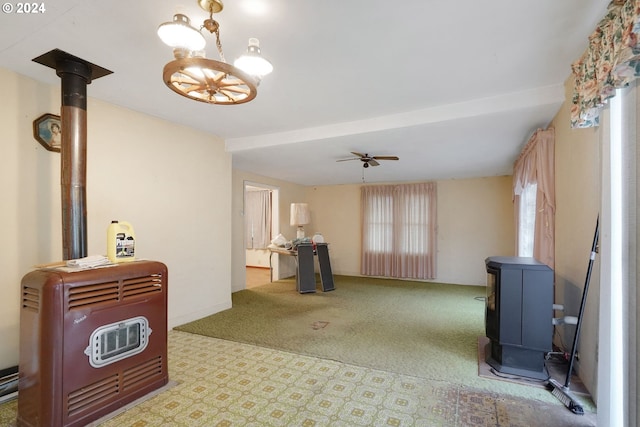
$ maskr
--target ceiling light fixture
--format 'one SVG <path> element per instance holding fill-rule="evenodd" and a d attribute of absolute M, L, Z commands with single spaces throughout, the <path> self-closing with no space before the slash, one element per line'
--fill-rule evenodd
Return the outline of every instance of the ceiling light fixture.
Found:
<path fill-rule="evenodd" d="M 199 30 L 192 26 L 188 17 L 182 14 L 174 14 L 173 21 L 161 24 L 156 32 L 163 42 L 173 48 L 174 60 L 166 64 L 163 71 L 163 78 L 166 85 L 176 93 L 194 100 L 214 104 L 227 105 L 247 103 L 257 96 L 257 88 L 262 78 L 273 70 L 272 64 L 261 56 L 258 39 L 251 38 L 246 53 L 235 61 L 233 65 L 226 63 L 220 40 L 218 22 L 213 19 L 213 14 L 223 10 L 222 0 L 198 0 L 199 6 L 209 14 L 209 18 L 205 20 Z M 206 41 L 201 32 L 203 28 L 216 35 L 216 45 L 221 61 L 206 58 L 204 51 Z"/>

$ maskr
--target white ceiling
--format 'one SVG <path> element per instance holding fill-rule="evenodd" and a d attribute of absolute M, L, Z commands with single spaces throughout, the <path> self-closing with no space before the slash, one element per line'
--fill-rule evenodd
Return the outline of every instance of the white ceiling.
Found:
<path fill-rule="evenodd" d="M 162 66 L 173 58 L 171 51 L 156 36 L 157 27 L 181 10 L 198 26 L 207 17 L 194 0 L 60 0 L 44 2 L 46 12 L 38 14 L 1 13 L 0 18 L 0 66 L 49 84 L 60 84 L 54 71 L 31 60 L 55 47 L 115 72 L 90 84 L 89 96 L 201 130 L 224 138 L 235 168 L 305 185 L 359 183 L 364 177 L 367 182 L 444 179 L 510 174 L 514 160 L 533 131 L 548 124 L 564 99 L 563 83 L 570 73 L 570 65 L 585 50 L 588 36 L 605 12 L 608 0 L 541 0 L 534 2 L 507 0 L 409 0 L 394 2 L 375 0 L 261 0 L 266 11 L 259 14 L 248 12 L 249 0 L 227 0 L 223 12 L 216 14 L 225 55 L 230 63 L 245 50 L 248 37 L 259 37 L 263 55 L 274 64 L 274 72 L 262 81 L 255 101 L 235 106 L 209 105 L 181 98 L 162 83 Z M 400 156 L 400 161 L 387 161 L 364 171 L 360 162 L 335 162 L 355 152 Z M 218 60 L 214 39 L 207 33 L 207 56 Z M 189 141 L 177 141 L 187 151 Z"/>

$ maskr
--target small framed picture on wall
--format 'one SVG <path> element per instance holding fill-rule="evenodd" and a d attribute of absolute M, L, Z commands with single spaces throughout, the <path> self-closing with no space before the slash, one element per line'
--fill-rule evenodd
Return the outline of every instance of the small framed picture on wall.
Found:
<path fill-rule="evenodd" d="M 45 148 L 50 151 L 60 152 L 61 146 L 61 123 L 60 116 L 49 114 L 44 114 L 33 121 L 33 128 L 34 138 Z"/>

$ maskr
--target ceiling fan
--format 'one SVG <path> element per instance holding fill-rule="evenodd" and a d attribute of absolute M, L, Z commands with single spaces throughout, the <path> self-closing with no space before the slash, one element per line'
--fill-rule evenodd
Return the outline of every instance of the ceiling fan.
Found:
<path fill-rule="evenodd" d="M 371 156 L 366 153 L 364 154 L 356 152 L 351 152 L 355 157 L 348 158 L 336 160 L 338 162 L 354 160 L 359 160 L 363 163 L 363 167 L 367 168 L 370 166 L 379 166 L 378 160 L 399 160 L 399 157 L 395 156 Z"/>

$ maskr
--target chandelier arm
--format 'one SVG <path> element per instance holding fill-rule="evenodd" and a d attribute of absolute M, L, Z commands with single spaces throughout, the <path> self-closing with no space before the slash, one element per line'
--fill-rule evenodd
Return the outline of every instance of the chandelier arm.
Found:
<path fill-rule="evenodd" d="M 230 94 L 223 90 L 219 90 L 218 93 L 224 96 L 231 102 L 235 102 L 236 98 L 232 95 L 234 94 Z"/>
<path fill-rule="evenodd" d="M 233 78 L 233 76 L 232 76 L 220 82 L 219 87 L 227 87 L 240 86 L 244 86 L 248 84 L 246 82 L 242 80 L 237 78 Z"/>
<path fill-rule="evenodd" d="M 189 92 L 196 92 L 204 90 L 206 90 L 206 87 L 201 84 L 193 84 L 183 89 L 184 91 Z"/>
<path fill-rule="evenodd" d="M 228 91 L 224 89 L 221 89 L 217 92 L 225 96 L 231 101 L 235 101 L 237 98 L 237 94 Z"/>
<path fill-rule="evenodd" d="M 226 78 L 227 74 L 226 72 L 222 71 L 218 71 L 218 73 L 213 77 L 213 81 L 215 81 L 216 85 L 218 85 Z"/>
<path fill-rule="evenodd" d="M 191 81 L 189 81 L 183 78 L 181 80 L 181 82 L 186 83 L 194 84 L 197 83 L 202 84 L 202 79 L 195 75 L 187 69 L 183 69 L 181 74 L 182 76 L 183 77 L 187 77 L 191 79 Z"/>
<path fill-rule="evenodd" d="M 245 89 L 241 87 L 233 86 L 222 86 L 218 88 L 221 91 L 227 91 L 239 94 L 247 94 L 247 95 L 251 92 L 247 89 Z"/>
<path fill-rule="evenodd" d="M 212 87 L 216 89 L 219 87 L 217 76 L 212 77 L 208 75 L 204 74 L 206 75 L 203 75 L 202 83 L 205 84 L 208 89 Z"/>

